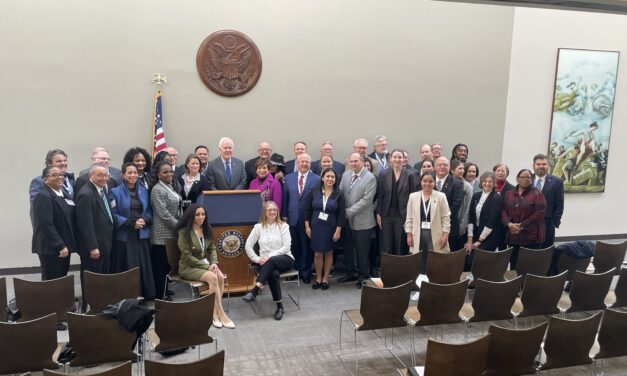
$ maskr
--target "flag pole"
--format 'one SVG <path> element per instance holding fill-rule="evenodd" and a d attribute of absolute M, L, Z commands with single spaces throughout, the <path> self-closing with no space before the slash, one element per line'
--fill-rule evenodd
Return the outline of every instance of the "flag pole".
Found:
<path fill-rule="evenodd" d="M 160 73 L 155 73 L 152 78 L 152 83 L 157 83 L 157 91 L 155 95 L 155 101 L 153 109 L 153 121 L 152 134 L 153 138 L 152 143 L 152 157 L 155 158 L 157 138 L 162 138 L 165 143 L 165 138 L 163 134 L 162 122 L 161 95 L 161 84 L 167 84 L 167 77 Z"/>

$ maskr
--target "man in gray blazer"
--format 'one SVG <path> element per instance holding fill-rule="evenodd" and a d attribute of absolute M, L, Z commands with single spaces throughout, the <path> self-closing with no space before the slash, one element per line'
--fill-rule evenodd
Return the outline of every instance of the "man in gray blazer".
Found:
<path fill-rule="evenodd" d="M 115 182 L 115 186 L 121 184 L 123 179 L 121 170 L 117 168 L 110 166 L 111 159 L 109 154 L 106 148 L 98 146 L 93 149 L 91 155 L 90 159 L 92 164 L 96 163 L 103 164 L 107 169 L 110 176 Z M 90 168 L 87 168 L 80 171 L 79 176 L 88 175 Z"/>
<path fill-rule="evenodd" d="M 229 137 L 224 137 L 219 140 L 218 149 L 221 156 L 209 162 L 206 169 L 205 174 L 209 181 L 209 190 L 241 190 L 246 189 L 246 175 L 243 161 L 236 158 L 232 157 L 233 151 L 233 142 Z"/>
<path fill-rule="evenodd" d="M 364 167 L 364 157 L 359 153 L 352 153 L 349 158 L 350 169 L 344 173 L 340 186 L 345 201 L 348 223 L 347 236 L 344 251 L 344 260 L 347 270 L 347 275 L 339 279 L 340 282 L 358 281 L 356 287 L 361 288 L 363 281 L 369 278 L 370 268 L 369 262 L 370 242 L 370 233 L 375 224 L 373 199 L 376 192 L 376 177 Z M 354 257 L 356 253 L 358 264 L 358 271 L 354 271 Z"/>

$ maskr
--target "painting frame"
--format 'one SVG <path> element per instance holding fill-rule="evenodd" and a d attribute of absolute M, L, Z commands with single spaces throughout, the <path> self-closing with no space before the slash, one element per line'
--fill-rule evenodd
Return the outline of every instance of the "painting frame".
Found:
<path fill-rule="evenodd" d="M 565 193 L 597 193 L 604 192 L 607 179 L 607 171 L 620 53 L 615 51 L 563 48 L 558 48 L 551 115 L 548 151 L 550 173 L 563 180 Z"/>

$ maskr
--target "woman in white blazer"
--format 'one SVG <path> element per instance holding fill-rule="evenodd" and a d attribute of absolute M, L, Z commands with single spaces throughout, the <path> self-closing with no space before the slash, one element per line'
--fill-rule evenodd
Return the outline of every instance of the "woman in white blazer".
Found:
<path fill-rule="evenodd" d="M 420 250 L 424 251 L 424 265 L 426 266 L 427 251 L 431 250 L 443 252 L 450 252 L 448 241 L 448 235 L 450 231 L 450 211 L 445 194 L 434 190 L 435 180 L 433 173 L 425 173 L 421 175 L 420 182 L 421 190 L 410 194 L 407 209 L 407 214 L 404 228 L 407 235 L 407 242 L 410 248 L 410 253 L 416 253 Z"/>

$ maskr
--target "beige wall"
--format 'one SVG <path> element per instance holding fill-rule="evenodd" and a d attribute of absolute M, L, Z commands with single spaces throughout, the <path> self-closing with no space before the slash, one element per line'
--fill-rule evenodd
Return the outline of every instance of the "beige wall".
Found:
<path fill-rule="evenodd" d="M 529 168 L 534 154 L 539 151 L 546 151 L 548 147 L 557 48 L 572 48 L 621 51 L 621 59 L 625 59 L 627 51 L 627 24 L 625 16 L 563 11 L 517 8 L 515 14 L 507 109 L 503 150 L 503 160 L 508 161 L 513 176 L 522 168 Z M 619 60 L 616 94 L 605 192 L 596 194 L 567 194 L 565 201 L 565 210 L 561 228 L 557 231 L 556 236 L 579 236 L 627 233 L 623 216 L 627 211 L 627 201 L 623 198 L 627 179 L 623 170 L 626 160 L 624 151 L 627 146 L 627 113 L 625 105 L 627 85 L 627 71 Z"/>
<path fill-rule="evenodd" d="M 259 140 L 271 140 L 276 151 L 289 156 L 293 140 L 303 139 L 313 146 L 315 156 L 320 142 L 329 139 L 335 141 L 338 159 L 345 158 L 355 138 L 386 134 L 394 147 L 407 148 L 416 156 L 419 143 L 440 140 L 449 154 L 452 144 L 462 141 L 469 145 L 472 159 L 486 166 L 501 158 L 514 8 L 408 0 L 388 2 L 369 0 L 319 1 L 138 1 L 41 1 L 7 0 L 0 2 L 0 122 L 3 132 L 2 147 L 5 152 L 4 178 L 0 182 L 0 236 L 3 246 L 0 268 L 37 265 L 37 259 L 31 255 L 27 189 L 31 178 L 41 171 L 46 150 L 60 146 L 68 152 L 71 172 L 87 167 L 90 148 L 102 144 L 110 149 L 114 164 L 119 166 L 124 151 L 131 146 L 150 146 L 153 87 L 149 81 L 155 72 L 166 74 L 170 83 L 164 88 L 164 118 L 167 140 L 184 154 L 201 142 L 210 145 L 213 159 L 218 138 L 227 135 L 235 140 L 236 154 L 244 159 L 254 156 Z M 206 89 L 196 74 L 195 59 L 198 46 L 207 35 L 221 29 L 237 29 L 255 40 L 262 54 L 263 70 L 259 83 L 251 92 L 240 98 L 223 98 Z"/>

